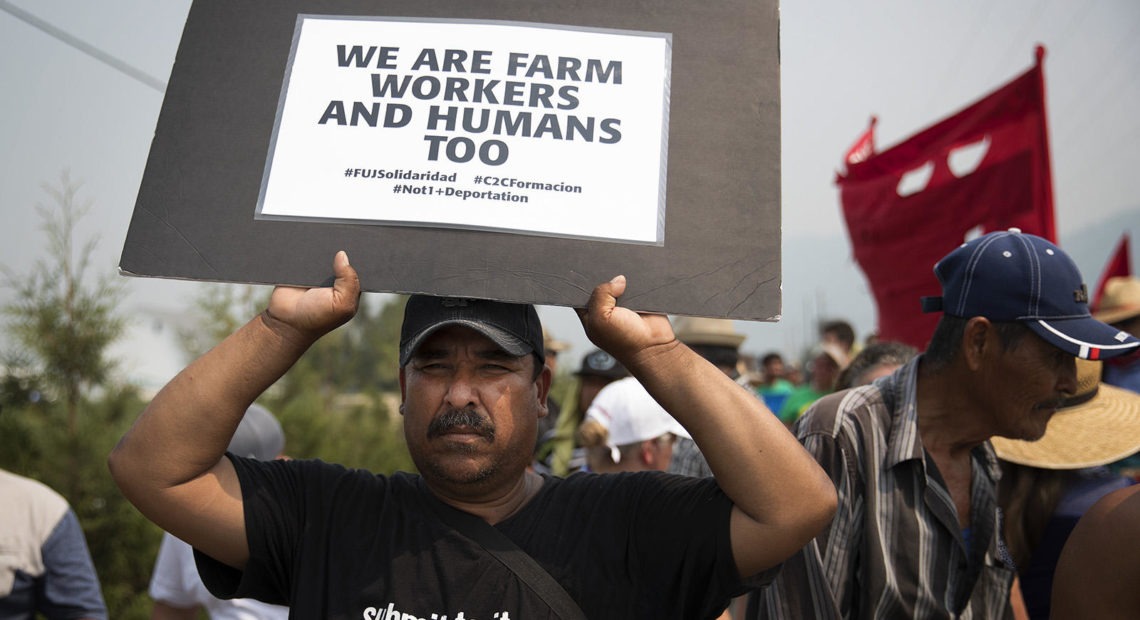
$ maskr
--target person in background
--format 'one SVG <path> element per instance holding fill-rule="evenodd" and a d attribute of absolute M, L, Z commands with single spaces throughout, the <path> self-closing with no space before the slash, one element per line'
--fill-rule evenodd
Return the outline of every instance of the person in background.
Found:
<path fill-rule="evenodd" d="M 853 358 L 848 366 L 840 371 L 834 387 L 837 391 L 868 384 L 881 377 L 889 375 L 907 363 L 918 353 L 916 349 L 903 343 L 890 341 L 879 341 L 865 347 Z"/>
<path fill-rule="evenodd" d="M 287 607 L 267 604 L 251 599 L 220 599 L 210 594 L 199 576 L 191 546 L 168 533 L 164 533 L 149 586 L 149 593 L 154 602 L 150 620 L 192 620 L 199 617 L 200 610 L 205 610 L 212 620 L 285 620 L 290 613 Z M 277 419 L 264 407 L 254 404 L 248 408 L 227 448 L 228 453 L 243 457 L 266 461 L 282 457 L 285 443 L 285 435 Z"/>
<path fill-rule="evenodd" d="M 693 317 L 681 316 L 674 319 L 673 323 L 677 339 L 718 368 L 727 376 L 735 380 L 739 375 L 739 348 L 747 337 L 736 329 L 733 320 L 702 317 Z"/>
<path fill-rule="evenodd" d="M 786 426 L 791 427 L 808 408 L 813 403 L 822 397 L 833 392 L 837 378 L 850 361 L 843 347 L 833 342 L 824 342 L 814 349 L 810 362 L 810 375 L 807 383 L 796 387 L 787 397 L 777 415 Z"/>
<path fill-rule="evenodd" d="M 671 462 L 674 442 L 680 437 L 689 438 L 687 431 L 655 401 L 635 378 L 629 377 L 611 383 L 601 390 L 587 411 L 587 417 L 579 429 L 580 441 L 586 452 L 588 470 L 597 473 L 611 473 L 635 471 L 665 471 Z"/>
<path fill-rule="evenodd" d="M 561 404 L 553 396 L 549 396 L 547 404 L 549 412 L 547 416 L 539 420 L 538 435 L 535 448 L 536 464 L 546 462 L 546 456 L 542 451 L 542 447 L 553 438 L 561 412 Z M 569 343 L 555 338 L 543 327 L 543 334 L 544 348 L 546 352 L 546 367 L 550 369 L 552 375 L 556 380 L 558 376 L 558 363 L 560 354 L 569 349 Z"/>
<path fill-rule="evenodd" d="M 1056 566 L 1051 603 L 1052 620 L 1118 619 L 1122 620 L 1140 618 L 1140 553 L 1136 553 L 1140 546 L 1140 485 L 1133 485 L 1108 494 L 1096 502 L 1079 521 L 1066 542 Z"/>
<path fill-rule="evenodd" d="M 1030 441 L 1041 438 L 1056 408 L 1077 391 L 1075 357 L 1103 359 L 1132 352 L 1140 341 L 1090 317 L 1086 286 L 1074 262 L 1058 247 L 1043 238 L 1013 230 L 982 235 L 954 249 L 933 267 L 943 295 L 921 300 L 924 312 L 943 312 L 927 350 L 890 375 L 864 386 L 829 395 L 816 402 L 795 426 L 796 435 L 830 475 L 838 491 L 840 508 L 829 527 L 790 559 L 772 585 L 751 597 L 750 618 L 1004 618 L 1011 613 L 1011 590 L 1015 573 L 1002 541 L 997 493 L 1000 470 L 989 437 L 1001 436 Z"/>
<path fill-rule="evenodd" d="M 737 332 L 732 320 L 701 317 L 682 317 L 676 318 L 673 322 L 677 339 L 683 343 L 734 381 L 738 379 L 739 348 L 746 338 L 744 334 Z M 697 477 L 707 477 L 713 475 L 706 458 L 692 439 L 687 436 L 682 436 L 677 439 L 673 449 L 673 456 L 668 471 L 675 474 Z"/>
<path fill-rule="evenodd" d="M 762 383 L 756 390 L 770 411 L 779 412 L 782 406 L 795 387 L 787 378 L 787 367 L 781 354 L 775 351 L 765 354 L 760 360 Z"/>
<path fill-rule="evenodd" d="M 1105 465 L 1140 451 L 1140 395 L 1100 383 L 1101 362 L 1077 359 L 1077 390 L 1050 419 L 1044 435 L 1036 442 L 994 437 L 991 441 L 1002 467 L 998 501 L 1003 513 L 1004 537 L 1017 570 L 1021 592 L 1028 618 L 1046 620 L 1050 617 L 1050 601 L 1056 565 L 1062 549 L 1079 519 L 1094 503 L 1106 494 L 1133 484 L 1131 479 L 1111 472 Z"/>
<path fill-rule="evenodd" d="M 1105 283 L 1103 293 L 1094 315 L 1099 320 L 1110 324 L 1134 336 L 1140 337 L 1140 278 L 1133 276 L 1110 277 Z M 1135 353 L 1106 360 L 1103 372 L 1102 382 L 1140 394 L 1140 350 Z M 1109 466 L 1113 471 L 1140 481 L 1140 455 L 1131 455 Z"/>
<path fill-rule="evenodd" d="M 800 363 L 793 361 L 786 366 L 785 379 L 795 387 L 804 385 L 806 381 L 803 367 Z"/>
<path fill-rule="evenodd" d="M 585 413 L 595 397 L 606 385 L 630 375 L 626 368 L 608 353 L 595 348 L 582 358 L 579 369 L 575 374 L 578 382 L 574 402 L 568 405 L 570 414 L 561 414 L 552 434 L 542 444 L 537 454 L 535 471 L 551 473 L 558 476 L 565 476 L 582 469 L 585 465 L 585 454 L 577 442 L 577 430 L 585 418 Z"/>
<path fill-rule="evenodd" d="M 1140 279 L 1135 276 L 1109 278 L 1106 282 L 1102 298 L 1094 316 L 1098 319 L 1134 336 L 1140 337 Z M 1140 351 L 1134 354 L 1111 359 L 1105 364 L 1103 381 L 1108 384 L 1140 393 Z"/>
<path fill-rule="evenodd" d="M 733 320 L 713 318 L 679 316 L 673 322 L 676 336 L 679 340 L 755 397 L 756 392 L 742 383 L 740 372 L 740 347 L 746 339 L 745 335 L 737 331 Z M 692 439 L 687 434 L 676 437 L 672 450 L 672 459 L 667 469 L 670 473 L 699 478 L 712 477 L 713 473 L 706 456 Z M 723 613 L 720 619 L 726 619 L 743 612 L 747 598 L 742 596 L 735 599 Z"/>
<path fill-rule="evenodd" d="M 855 330 L 849 322 L 841 319 L 822 321 L 819 326 L 819 339 L 821 345 L 836 345 L 849 359 L 857 353 L 856 338 Z"/>
<path fill-rule="evenodd" d="M 664 471 L 669 468 L 676 442 L 691 439 L 687 431 L 658 404 L 635 378 L 629 377 L 611 383 L 601 390 L 589 408 L 586 419 L 579 428 L 579 442 L 585 450 L 588 471 L 601 474 L 643 471 Z M 736 607 L 742 612 L 746 597 L 739 597 L 723 611 L 717 620 L 731 620 Z"/>
<path fill-rule="evenodd" d="M 0 596 L 0 619 L 31 619 L 39 613 L 50 620 L 65 619 L 106 620 L 108 616 L 97 575 L 78 518 L 66 500 L 58 493 L 43 483 L 0 469 Z"/>
<path fill-rule="evenodd" d="M 874 344 L 880 341 L 879 335 L 877 331 L 871 331 L 866 334 L 863 340 L 862 346 L 865 348 Z"/>

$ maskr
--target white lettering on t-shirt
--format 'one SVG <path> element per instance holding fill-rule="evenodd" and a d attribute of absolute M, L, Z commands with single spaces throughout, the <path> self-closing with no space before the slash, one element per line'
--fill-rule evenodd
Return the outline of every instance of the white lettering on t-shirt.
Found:
<path fill-rule="evenodd" d="M 366 607 L 362 613 L 362 620 L 479 620 L 474 617 L 466 615 L 464 611 L 459 611 L 453 616 L 436 612 L 426 617 L 418 616 L 414 614 L 397 610 L 394 603 L 390 603 L 385 607 Z M 512 620 L 508 611 L 502 611 L 493 613 L 493 620 Z"/>

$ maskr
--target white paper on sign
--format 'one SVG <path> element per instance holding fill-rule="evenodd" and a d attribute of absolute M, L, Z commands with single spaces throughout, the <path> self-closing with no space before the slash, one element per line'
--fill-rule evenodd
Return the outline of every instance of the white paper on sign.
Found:
<path fill-rule="evenodd" d="M 671 35 L 508 22 L 301 15 L 298 21 L 257 209 L 258 219 L 295 219 L 474 229 L 661 245 L 664 240 Z"/>

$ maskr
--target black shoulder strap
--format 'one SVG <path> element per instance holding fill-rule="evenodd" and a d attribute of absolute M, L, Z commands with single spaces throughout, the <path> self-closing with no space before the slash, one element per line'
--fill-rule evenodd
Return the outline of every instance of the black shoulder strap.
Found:
<path fill-rule="evenodd" d="M 587 620 L 586 616 L 574 600 L 558 582 L 530 556 L 507 537 L 481 518 L 459 510 L 439 500 L 424 487 L 423 492 L 427 502 L 444 523 L 480 545 L 513 572 L 563 620 Z"/>

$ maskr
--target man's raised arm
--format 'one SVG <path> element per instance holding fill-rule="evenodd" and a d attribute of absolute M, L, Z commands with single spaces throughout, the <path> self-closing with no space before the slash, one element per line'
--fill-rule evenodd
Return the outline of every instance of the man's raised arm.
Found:
<path fill-rule="evenodd" d="M 247 407 L 294 364 L 314 341 L 350 319 L 356 312 L 360 289 L 358 277 L 343 251 L 334 258 L 335 283 L 331 288 L 276 287 L 267 309 L 182 371 L 159 392 L 112 451 L 108 463 L 113 477 L 124 495 L 150 520 L 216 559 L 236 567 L 243 567 L 248 557 L 240 489 L 233 466 L 223 455 Z"/>
<path fill-rule="evenodd" d="M 652 396 L 686 428 L 702 451 L 721 488 L 735 503 L 731 524 L 733 553 L 741 576 L 748 577 L 776 565 L 800 549 L 830 523 L 836 509 L 836 493 L 831 480 L 773 413 L 767 410 L 761 401 L 675 338 L 667 318 L 662 315 L 641 315 L 616 305 L 616 299 L 625 291 L 625 277 L 621 276 L 596 288 L 586 309 L 578 312 L 590 340 L 616 357 L 646 388 Z"/>

